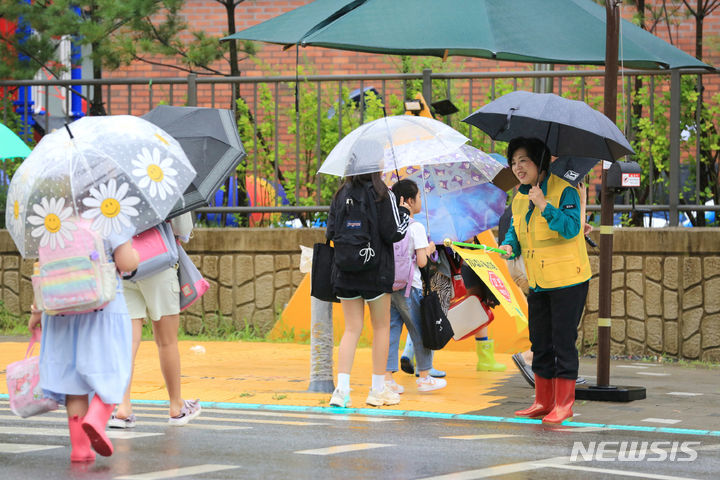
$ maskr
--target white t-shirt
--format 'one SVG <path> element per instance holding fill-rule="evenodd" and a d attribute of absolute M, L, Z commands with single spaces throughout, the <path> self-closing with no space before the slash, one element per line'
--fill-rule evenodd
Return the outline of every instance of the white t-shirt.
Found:
<path fill-rule="evenodd" d="M 423 224 L 419 222 L 411 222 L 409 226 L 407 234 L 410 234 L 409 248 L 411 255 L 418 249 L 427 247 L 429 244 L 425 228 Z M 416 261 L 414 265 L 414 270 L 412 283 L 412 287 L 422 289 L 422 279 L 419 267 L 418 266 Z"/>

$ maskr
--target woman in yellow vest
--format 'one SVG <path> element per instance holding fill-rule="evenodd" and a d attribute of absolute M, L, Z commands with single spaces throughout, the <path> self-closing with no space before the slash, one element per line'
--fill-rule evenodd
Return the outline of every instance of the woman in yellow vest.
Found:
<path fill-rule="evenodd" d="M 575 382 L 578 375 L 577 329 L 585 304 L 591 272 L 582 229 L 581 204 L 578 189 L 557 176 L 548 174 L 551 153 L 540 139 L 516 138 L 509 143 L 507 156 L 513 172 L 521 183 L 512 204 L 512 223 L 500 247 L 507 252 L 506 258 L 523 256 L 530 289 L 528 297 L 529 331 L 533 354 L 532 369 L 535 376 L 535 401 L 531 407 L 514 413 L 520 416 L 543 417 L 543 423 L 560 423 L 571 417 L 575 394 Z"/>

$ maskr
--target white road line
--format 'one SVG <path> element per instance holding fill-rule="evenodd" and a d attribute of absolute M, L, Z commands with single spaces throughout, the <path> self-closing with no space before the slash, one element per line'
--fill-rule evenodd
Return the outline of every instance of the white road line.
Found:
<path fill-rule="evenodd" d="M 0 420 L 13 420 L 26 422 L 45 423 L 67 423 L 67 418 L 65 417 L 47 415 L 35 417 L 21 418 L 16 416 L 0 415 Z M 254 427 L 246 426 L 237 426 L 213 425 L 198 423 L 189 423 L 181 428 L 190 428 L 219 431 L 232 430 L 240 430 L 251 429 Z M 143 420 L 141 416 L 137 423 L 143 426 L 160 426 L 167 427 L 170 425 L 166 422 L 150 421 Z M 112 429 L 108 428 L 108 431 L 124 431 L 121 429 Z"/>
<path fill-rule="evenodd" d="M 604 427 L 559 427 L 557 428 L 553 428 L 553 430 L 558 431 L 562 431 L 574 433 L 584 433 L 604 431 L 609 430 L 608 428 Z"/>
<path fill-rule="evenodd" d="M 662 377 L 667 376 L 671 376 L 671 374 L 667 373 L 644 372 L 643 372 L 634 372 L 638 375 L 655 376 Z"/>
<path fill-rule="evenodd" d="M 355 451 L 356 451 L 395 446 L 391 444 L 367 443 L 362 443 L 358 444 L 341 445 L 325 448 L 296 451 L 295 454 L 321 455 L 330 455 Z"/>
<path fill-rule="evenodd" d="M 0 453 L 9 454 L 25 453 L 30 452 L 46 450 L 60 448 L 65 448 L 61 445 L 51 445 L 29 444 L 20 444 L 0 443 Z"/>
<path fill-rule="evenodd" d="M 541 465 L 542 467 L 549 468 L 554 468 L 599 473 L 608 474 L 631 477 L 636 477 L 645 479 L 662 480 L 696 480 L 691 478 L 657 474 L 653 474 L 645 472 L 638 472 L 591 467 L 587 466 L 560 464 L 553 465 Z"/>
<path fill-rule="evenodd" d="M 694 450 L 699 451 L 713 451 L 717 450 L 720 451 L 720 444 L 716 444 L 712 445 L 706 445 L 698 447 L 693 447 Z"/>
<path fill-rule="evenodd" d="M 425 477 L 421 480 L 472 480 L 492 477 L 509 474 L 534 470 L 548 466 L 552 466 L 565 464 L 571 461 L 569 457 L 554 457 L 543 460 L 528 462 L 522 462 L 511 464 L 500 465 L 486 468 L 453 473 L 437 476 Z"/>
<path fill-rule="evenodd" d="M 118 476 L 120 477 L 113 477 L 119 480 L 156 480 L 174 478 L 191 475 L 198 475 L 207 473 L 240 468 L 239 466 L 229 465 L 208 464 L 179 468 L 152 472 L 141 474 Z"/>
<path fill-rule="evenodd" d="M 22 427 L 3 427 L 1 433 L 5 435 L 24 435 L 47 436 L 57 436 L 66 437 L 70 435 L 67 429 L 40 428 Z M 106 431 L 108 437 L 112 439 L 129 439 L 164 435 L 164 433 L 144 432 L 116 431 Z"/>
<path fill-rule="evenodd" d="M 653 418 L 646 418 L 641 420 L 643 422 L 651 423 L 672 424 L 676 424 L 681 422 L 682 420 L 675 419 Z"/>
<path fill-rule="evenodd" d="M 257 410 L 229 409 L 203 408 L 202 413 L 214 413 L 238 416 L 258 416 L 281 417 L 296 418 L 319 419 L 324 419 L 340 421 L 353 421 L 379 423 L 382 422 L 393 422 L 402 421 L 402 419 L 396 418 L 388 418 L 366 417 L 358 415 L 343 415 L 315 413 L 304 413 L 286 412 Z M 133 411 L 136 412 L 151 411 L 167 411 L 167 407 L 141 406 L 133 405 Z"/>
<path fill-rule="evenodd" d="M 628 368 L 645 369 L 649 368 L 648 366 L 640 365 L 636 365 L 638 364 L 634 365 L 616 365 L 615 368 Z"/>
<path fill-rule="evenodd" d="M 687 397 L 695 396 L 699 396 L 703 395 L 703 393 L 683 392 L 668 392 L 667 395 L 682 396 L 689 396 Z"/>
<path fill-rule="evenodd" d="M 502 438 L 515 437 L 518 435 L 502 434 L 487 434 L 483 435 L 471 435 L 449 436 L 438 437 L 444 439 L 470 440 L 493 439 Z"/>
<path fill-rule="evenodd" d="M 650 367 L 656 367 L 661 366 L 658 364 L 652 364 L 648 363 L 636 362 L 634 365 Z"/>

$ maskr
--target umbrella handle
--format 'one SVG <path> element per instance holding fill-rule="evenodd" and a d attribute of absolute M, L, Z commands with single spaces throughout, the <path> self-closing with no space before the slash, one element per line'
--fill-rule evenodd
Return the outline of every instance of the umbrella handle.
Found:
<path fill-rule="evenodd" d="M 442 243 L 447 247 L 456 246 L 473 249 L 478 249 L 496 253 L 503 255 L 507 255 L 506 251 L 501 249 L 487 246 L 486 245 L 461 242 L 452 241 L 451 239 L 447 238 Z"/>

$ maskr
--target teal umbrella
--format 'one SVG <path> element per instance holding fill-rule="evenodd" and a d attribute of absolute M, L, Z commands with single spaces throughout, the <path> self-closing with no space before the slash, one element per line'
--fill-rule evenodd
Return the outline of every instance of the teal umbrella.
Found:
<path fill-rule="evenodd" d="M 30 154 L 31 150 L 14 132 L 0 122 L 0 160 L 10 158 L 25 158 Z"/>
<path fill-rule="evenodd" d="M 229 36 L 225 40 L 238 39 L 259 41 L 289 45 L 314 46 L 371 53 L 444 57 L 454 55 L 520 62 L 563 64 L 603 65 L 605 61 L 606 15 L 604 7 L 589 0 L 422 0 L 318 0 Z M 619 58 L 627 68 L 712 68 L 688 54 L 627 21 L 622 20 Z"/>

